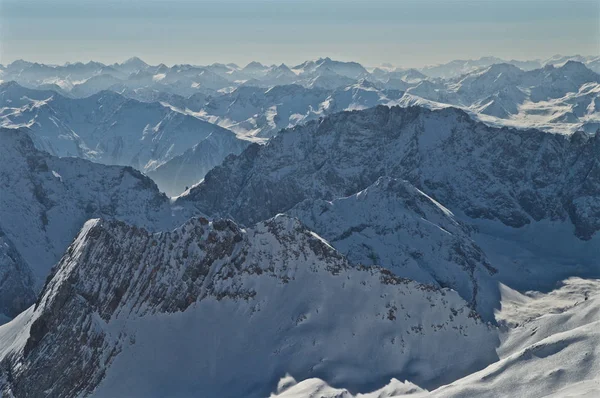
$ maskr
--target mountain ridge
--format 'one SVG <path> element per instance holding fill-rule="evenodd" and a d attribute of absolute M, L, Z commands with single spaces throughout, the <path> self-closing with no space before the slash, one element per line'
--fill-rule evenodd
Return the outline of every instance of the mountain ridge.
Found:
<path fill-rule="evenodd" d="M 243 230 L 228 220 L 191 219 L 173 231 L 153 234 L 119 221 L 88 221 L 49 279 L 36 305 L 14 322 L 26 322 L 29 337 L 12 335 L 11 324 L 0 326 L 0 339 L 21 342 L 0 355 L 3 369 L 10 369 L 11 378 L 2 382 L 3 393 L 18 395 L 39 393 L 50 388 L 58 395 L 89 394 L 100 396 L 119 395 L 127 391 L 146 396 L 166 393 L 185 395 L 211 379 L 210 390 L 222 396 L 262 396 L 270 390 L 272 377 L 287 369 L 299 375 L 318 374 L 336 383 L 351 381 L 360 373 L 367 381 L 352 384 L 354 390 L 387 377 L 389 370 L 381 366 L 381 361 L 407 374 L 418 371 L 414 377 L 423 383 L 435 385 L 481 367 L 495 358 L 495 329 L 481 322 L 454 292 L 412 282 L 375 267 L 350 267 L 345 259 L 323 240 L 290 217 L 279 216 Z M 159 342 L 145 331 L 155 330 L 165 338 L 170 334 L 189 335 L 184 345 L 169 343 L 169 350 L 190 350 L 189 345 L 209 350 L 191 364 L 196 382 L 192 383 L 183 363 L 175 366 L 166 358 L 164 363 L 142 360 L 133 368 L 128 364 L 130 355 L 143 359 L 146 339 Z M 245 374 L 246 383 L 231 383 L 229 372 L 212 373 L 211 368 L 223 369 L 233 366 L 227 355 L 213 356 L 210 346 L 211 326 L 204 321 L 210 313 L 224 343 L 239 346 L 239 333 L 224 333 L 229 317 L 240 322 L 259 350 L 248 345 L 228 352 L 238 358 L 235 375 Z M 468 346 L 478 347 L 480 354 L 458 366 L 433 348 L 428 354 L 439 359 L 437 367 L 424 371 L 423 357 L 412 354 L 427 341 L 434 346 L 452 339 L 451 351 L 457 352 Z M 370 364 L 348 363 L 345 345 L 354 341 L 379 354 Z M 360 315 L 341 312 L 339 305 L 345 300 L 356 301 L 358 297 L 366 300 L 357 308 Z M 123 368 L 139 369 L 139 374 L 122 380 Z M 297 345 L 305 347 L 306 360 L 297 361 Z M 250 360 L 265 363 L 265 368 L 250 367 L 243 363 Z M 257 336 L 265 333 L 270 337 L 266 348 Z M 290 302 L 290 308 L 277 312 L 274 308 Z M 147 373 L 156 374 L 155 383 L 148 384 Z M 382 296 L 369 295 L 371 289 L 382 290 Z M 193 338 L 189 333 L 190 322 L 196 325 Z M 331 331 L 341 321 L 347 328 Z M 272 322 L 273 328 L 264 328 L 264 321 Z M 264 383 L 257 391 L 256 377 Z M 287 331 L 285 339 L 280 334 L 282 328 Z M 296 303 L 285 300 L 295 296 Z M 373 324 L 378 326 L 375 339 Z M 110 275 L 110 283 L 102 283 Z M 146 387 L 138 383 L 144 378 Z M 56 383 L 55 374 L 62 375 Z M 156 347 L 161 352 L 168 347 Z"/>

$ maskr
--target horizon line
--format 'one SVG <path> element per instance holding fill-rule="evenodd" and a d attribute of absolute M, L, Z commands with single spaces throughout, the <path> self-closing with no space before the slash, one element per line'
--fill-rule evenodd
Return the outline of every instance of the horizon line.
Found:
<path fill-rule="evenodd" d="M 600 58 L 600 55 L 583 55 L 579 54 L 565 55 L 558 53 L 546 58 L 504 58 L 494 55 L 488 55 L 475 58 L 454 58 L 444 62 L 427 64 L 423 64 L 419 66 L 405 67 L 389 62 L 383 62 L 376 65 L 363 64 L 357 61 L 349 60 L 336 59 L 329 57 L 320 57 L 308 59 L 298 64 L 294 63 L 265 63 L 260 61 L 254 60 L 242 65 L 235 62 L 222 62 L 216 61 L 210 64 L 180 63 L 173 63 L 171 64 L 162 62 L 154 64 L 146 62 L 140 56 L 134 55 L 120 62 L 107 62 L 90 59 L 87 61 L 66 61 L 62 64 L 58 63 L 49 63 L 22 58 L 18 58 L 6 63 L 0 63 L 0 66 L 7 67 L 16 62 L 24 62 L 34 64 L 56 67 L 64 67 L 72 65 L 81 64 L 86 65 L 92 63 L 97 63 L 105 66 L 118 65 L 122 65 L 133 60 L 138 60 L 149 66 L 157 66 L 164 65 L 168 67 L 183 66 L 192 66 L 205 67 L 219 64 L 228 66 L 233 65 L 242 68 L 250 64 L 257 62 L 264 66 L 269 67 L 284 65 L 289 67 L 297 66 L 305 62 L 314 62 L 327 59 L 338 62 L 349 63 L 353 62 L 359 64 L 364 67 L 392 67 L 404 69 L 420 69 L 444 65 L 452 62 L 459 61 L 467 62 L 470 61 L 479 61 L 490 58 L 495 58 L 506 63 L 515 62 L 546 62 L 554 58 L 573 58 L 577 57 L 586 58 Z"/>

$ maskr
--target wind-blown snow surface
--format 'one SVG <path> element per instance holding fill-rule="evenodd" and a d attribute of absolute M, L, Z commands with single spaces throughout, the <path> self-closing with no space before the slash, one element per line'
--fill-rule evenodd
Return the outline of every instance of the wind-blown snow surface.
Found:
<path fill-rule="evenodd" d="M 230 221 L 193 219 L 171 232 L 154 234 L 120 222 L 88 221 L 55 270 L 34 308 L 0 328 L 0 339 L 10 347 L 2 351 L 1 368 L 11 376 L 1 381 L 6 396 L 37 396 L 41 393 L 68 397 L 86 392 L 95 396 L 184 397 L 196 395 L 228 397 L 268 396 L 286 371 L 300 379 L 315 376 L 358 392 L 381 384 L 395 374 L 429 387 L 439 385 L 484 366 L 495 359 L 496 329 L 482 322 L 455 292 L 416 283 L 376 267 L 351 267 L 343 256 L 293 218 L 279 216 L 244 230 Z"/>
<path fill-rule="evenodd" d="M 585 280 L 573 278 L 566 281 L 562 287 L 549 294 L 532 293 L 524 295 L 505 287 L 503 293 L 503 307 L 498 316 L 511 326 L 504 334 L 502 343 L 499 349 L 500 360 L 480 371 L 430 392 L 420 392 L 418 388 L 394 380 L 386 388 L 390 393 L 380 391 L 356 397 L 402 397 L 407 396 L 416 398 L 435 397 L 554 397 L 597 397 L 600 393 L 600 280 Z M 309 379 L 296 384 L 288 380 L 287 388 L 283 388 L 271 398 L 290 398 L 312 396 L 353 398 L 352 394 L 342 389 L 333 389 L 321 380 Z"/>

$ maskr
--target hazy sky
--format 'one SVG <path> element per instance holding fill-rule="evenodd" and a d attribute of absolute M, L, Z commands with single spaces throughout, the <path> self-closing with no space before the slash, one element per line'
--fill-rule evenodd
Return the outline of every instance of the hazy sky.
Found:
<path fill-rule="evenodd" d="M 49 63 L 96 60 L 106 62 L 120 61 L 135 55 L 150 63 L 183 63 L 206 64 L 217 62 L 235 62 L 241 64 L 256 60 L 266 63 L 298 63 L 304 60 L 325 56 L 343 60 L 355 60 L 367 65 L 376 65 L 387 62 L 400 66 L 417 66 L 448 61 L 459 58 L 476 58 L 488 55 L 520 59 L 545 58 L 558 53 L 592 55 L 600 54 L 600 0 L 334 0 L 102 0 L 0 0 L 0 63 L 6 64 L 18 58 Z"/>

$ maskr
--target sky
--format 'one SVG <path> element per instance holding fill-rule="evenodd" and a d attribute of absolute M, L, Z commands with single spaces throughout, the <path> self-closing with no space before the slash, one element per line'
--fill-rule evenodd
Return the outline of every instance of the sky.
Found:
<path fill-rule="evenodd" d="M 0 64 L 7 64 L 17 59 L 57 64 L 92 60 L 110 63 L 137 56 L 152 64 L 164 63 L 168 65 L 180 63 L 203 64 L 234 62 L 243 65 L 253 60 L 269 64 L 282 62 L 291 65 L 326 56 L 345 61 L 353 60 L 371 66 L 387 63 L 404 67 L 420 66 L 491 55 L 503 58 L 525 59 L 546 58 L 556 54 L 600 55 L 600 0 L 306 0 L 7 0 L 0 0 Z"/>

